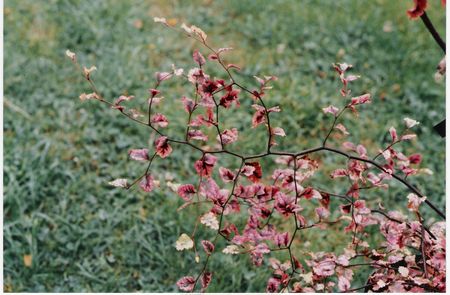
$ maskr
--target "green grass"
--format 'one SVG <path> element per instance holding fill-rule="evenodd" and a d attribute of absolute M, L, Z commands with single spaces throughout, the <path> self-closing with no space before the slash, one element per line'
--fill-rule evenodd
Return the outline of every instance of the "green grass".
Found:
<path fill-rule="evenodd" d="M 21 1 L 9 0 L 5 2 L 4 67 L 5 110 L 4 115 L 4 288 L 16 292 L 90 292 L 176 291 L 175 281 L 195 267 L 193 252 L 176 252 L 173 246 L 178 234 L 192 231 L 195 211 L 188 209 L 176 212 L 182 201 L 163 185 L 149 195 L 136 190 L 129 192 L 111 189 L 106 183 L 116 177 L 137 177 L 145 167 L 127 160 L 127 149 L 149 145 L 149 132 L 96 103 L 80 103 L 78 95 L 89 90 L 65 56 L 66 48 L 75 51 L 84 65 L 95 64 L 99 69 L 94 75 L 96 83 L 106 97 L 116 97 L 123 93 L 131 93 L 142 105 L 153 82 L 153 72 L 168 69 L 172 63 L 185 68 L 192 67 L 191 52 L 199 45 L 153 23 L 153 16 L 164 16 L 202 27 L 215 47 L 233 46 L 235 50 L 229 54 L 230 61 L 244 67 L 237 77 L 245 83 L 254 83 L 253 75 L 275 74 L 280 78 L 267 102 L 271 105 L 281 104 L 284 113 L 273 116 L 274 124 L 285 128 L 288 137 L 280 141 L 280 149 L 293 151 L 315 146 L 324 135 L 331 121 L 320 112 L 320 108 L 330 104 L 340 105 L 339 84 L 330 66 L 334 62 L 350 62 L 363 78 L 353 85 L 354 93 L 371 92 L 374 98 L 373 105 L 362 108 L 359 122 L 349 116 L 344 119 L 351 133 L 349 140 L 364 143 L 373 154 L 386 140 L 386 131 L 392 125 L 400 127 L 405 116 L 419 120 L 418 139 L 402 147 L 406 154 L 416 150 L 424 155 L 424 166 L 434 170 L 434 176 L 418 176 L 410 179 L 435 203 L 444 208 L 444 141 L 431 128 L 445 117 L 444 83 L 435 83 L 433 74 L 442 54 L 420 21 L 409 21 L 405 12 L 412 1 L 240 1 L 82 1 L 56 0 L 50 1 Z M 264 291 L 269 272 L 251 266 L 248 257 L 224 257 L 218 254 L 211 262 L 215 277 L 209 291 Z M 169 160 L 155 162 L 155 173 L 160 175 L 163 184 L 166 171 L 173 174 L 176 182 L 187 182 L 193 178 L 191 163 L 199 156 L 186 149 L 178 149 Z M 187 91 L 184 84 L 168 84 L 164 109 L 177 133 L 182 126 L 181 107 L 174 102 Z M 339 248 L 339 232 L 313 232 L 301 239 L 310 239 L 312 250 Z M 232 148 L 248 154 L 260 151 L 264 130 L 241 134 L 244 144 Z M 389 207 L 405 207 L 407 191 L 399 185 L 388 194 L 381 192 L 377 196 Z M 429 15 L 442 34 L 445 21 L 444 12 L 438 3 L 430 3 Z M 227 122 L 241 129 L 250 125 L 250 114 L 226 113 Z M 23 255 L 33 256 L 31 268 L 24 265 Z M 320 160 L 334 167 L 337 162 L 321 155 Z M 338 191 L 343 188 L 324 180 L 322 184 Z M 432 212 L 425 210 L 430 222 L 437 219 Z M 135 20 L 143 20 L 142 28 L 134 27 Z M 384 32 L 382 27 L 391 24 L 392 32 Z M 317 176 L 327 176 L 328 169 Z M 221 73 L 213 68 L 215 76 Z"/>

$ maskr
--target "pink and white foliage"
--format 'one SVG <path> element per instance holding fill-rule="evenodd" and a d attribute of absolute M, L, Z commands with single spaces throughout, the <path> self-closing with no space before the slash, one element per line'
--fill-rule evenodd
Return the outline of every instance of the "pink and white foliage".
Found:
<path fill-rule="evenodd" d="M 178 286 L 180 290 L 188 292 L 194 291 L 193 290 L 195 286 L 196 280 L 194 277 L 190 276 L 185 276 L 178 280 L 177 285 Z"/>
<path fill-rule="evenodd" d="M 153 177 L 149 174 L 145 176 L 144 176 L 139 185 L 142 190 L 146 192 L 151 192 L 154 188 L 154 181 Z"/>
<path fill-rule="evenodd" d="M 183 184 L 185 185 L 180 185 L 177 192 L 178 192 L 178 195 L 186 201 L 190 201 L 192 197 L 196 192 L 194 185 L 190 184 Z"/>
<path fill-rule="evenodd" d="M 211 177 L 214 166 L 217 160 L 218 159 L 214 156 L 210 154 L 205 154 L 207 155 L 202 156 L 202 158 L 197 161 L 196 161 L 194 166 L 199 176 L 207 178 Z"/>
<path fill-rule="evenodd" d="M 161 158 L 165 158 L 169 156 L 172 152 L 172 148 L 168 143 L 168 138 L 165 136 L 160 136 L 155 142 L 155 146 L 156 154 L 160 156 Z"/>
<path fill-rule="evenodd" d="M 130 158 L 137 161 L 147 161 L 149 160 L 148 149 L 132 149 L 134 150 L 130 150 L 129 153 Z"/>
<path fill-rule="evenodd" d="M 412 118 L 404 118 L 405 132 L 399 134 L 394 126 L 388 129 L 390 139 L 372 155 L 373 147 L 359 142 L 340 141 L 353 130 L 350 124 L 343 125 L 344 117 L 348 111 L 355 113 L 373 100 L 370 94 L 353 95 L 350 86 L 357 82 L 359 75 L 353 74 L 351 65 L 344 63 L 334 64 L 341 86 L 337 91 L 336 106 L 330 105 L 316 111 L 332 115 L 323 117 L 333 122 L 325 133 L 322 145 L 295 152 L 275 151 L 277 138 L 286 136 L 289 126 L 274 127 L 271 118 L 282 110 L 278 105 L 268 106 L 266 99 L 271 93 L 272 84 L 278 79 L 274 76 L 255 76 L 257 86 L 253 89 L 244 86 L 233 77 L 237 66 L 227 63 L 224 59 L 229 48 L 214 49 L 207 41 L 207 34 L 198 27 L 182 24 L 180 30 L 203 45 L 207 59 L 197 49 L 192 54 L 193 65 L 187 74 L 173 66 L 171 71 L 155 73 L 155 86 L 149 90 L 148 109 L 141 112 L 125 108 L 122 103 L 131 100 L 132 96 L 120 96 L 111 106 L 132 120 L 148 126 L 154 140 L 153 152 L 146 149 L 131 149 L 128 154 L 132 160 L 148 162 L 148 168 L 142 176 L 130 184 L 126 178 L 120 178 L 110 182 L 112 186 L 128 189 L 136 183 L 146 192 L 154 191 L 162 179 L 151 165 L 153 161 L 165 159 L 181 145 L 196 153 L 191 174 L 199 180 L 188 184 L 169 184 L 183 203 L 179 211 L 195 207 L 193 219 L 199 224 L 190 236 L 183 234 L 187 244 L 184 255 L 194 255 L 199 267 L 193 265 L 192 275 L 181 277 L 176 284 L 182 292 L 206 291 L 209 284 L 214 284 L 213 273 L 208 262 L 217 255 L 245 255 L 257 267 L 268 267 L 266 292 L 332 292 L 336 291 L 445 292 L 445 222 L 436 222 L 430 225 L 424 220 L 422 212 L 428 206 L 443 218 L 443 213 L 426 197 L 407 181 L 421 171 L 422 158 L 419 153 L 407 154 L 398 147 L 417 137 L 409 130 L 420 123 Z M 186 119 L 185 133 L 177 137 L 169 137 L 163 130 L 170 124 L 165 114 L 154 112 L 153 106 L 163 102 L 160 85 L 168 80 L 185 79 L 194 91 L 176 101 Z M 346 244 L 330 253 L 310 247 L 316 240 L 305 241 L 301 233 L 311 229 L 337 232 Z M 371 199 L 369 192 L 381 189 L 388 191 L 394 181 L 409 190 L 398 204 L 403 210 L 386 209 L 380 199 Z M 267 132 L 261 153 L 250 154 L 238 148 L 243 132 L 242 128 L 257 132 Z M 251 126 L 242 127 L 242 122 L 230 122 L 224 129 L 223 116 L 232 119 L 237 110 L 247 114 Z M 363 287 L 354 284 L 353 279 L 361 267 L 371 267 L 372 271 Z M 223 68 L 223 77 L 214 77 L 208 74 L 211 63 Z M 236 166 L 221 163 L 223 155 L 232 157 L 240 163 Z M 318 181 L 324 177 L 336 184 L 337 189 L 327 188 Z M 331 165 L 327 155 L 346 160 L 344 164 Z M 100 94 L 95 92 L 91 95 L 98 101 L 108 103 Z M 166 26 L 171 26 L 165 19 L 156 17 L 155 21 Z M 147 114 L 147 121 L 140 121 L 138 113 Z M 418 13 L 425 7 L 416 1 Z M 280 263 L 281 253 L 288 258 L 284 263 Z M 77 61 L 71 51 L 69 57 L 73 63 Z M 242 99 L 242 106 L 252 105 L 250 109 L 239 108 Z M 377 232 L 377 240 L 369 237 Z M 231 147 L 237 147 L 238 152 L 231 151 Z"/>
<path fill-rule="evenodd" d="M 168 126 L 169 122 L 165 116 L 161 114 L 157 113 L 151 119 L 151 123 L 158 126 L 163 127 L 163 128 Z"/>
<path fill-rule="evenodd" d="M 238 132 L 236 128 L 231 128 L 233 129 L 225 129 L 220 136 L 218 134 L 217 138 L 219 142 L 220 141 L 224 144 L 229 144 L 234 142 L 237 141 L 238 137 Z"/>

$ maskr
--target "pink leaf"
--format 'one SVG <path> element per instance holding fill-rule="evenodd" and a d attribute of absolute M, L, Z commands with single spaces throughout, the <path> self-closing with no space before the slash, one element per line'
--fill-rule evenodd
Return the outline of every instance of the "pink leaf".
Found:
<path fill-rule="evenodd" d="M 262 177 L 262 168 L 259 162 L 247 162 L 244 167 L 249 166 L 254 168 L 253 172 L 251 174 L 247 175 L 248 179 L 254 183 L 255 183 L 259 182 Z"/>
<path fill-rule="evenodd" d="M 350 281 L 346 278 L 342 276 L 339 276 L 338 279 L 338 286 L 339 290 L 343 292 L 347 291 L 350 287 Z"/>
<path fill-rule="evenodd" d="M 147 174 L 142 180 L 140 183 L 140 188 L 146 192 L 151 192 L 153 190 L 154 186 L 153 177 L 149 174 Z"/>
<path fill-rule="evenodd" d="M 246 176 L 251 176 L 255 170 L 256 169 L 252 166 L 243 165 L 245 166 L 242 168 L 240 173 Z"/>
<path fill-rule="evenodd" d="M 208 140 L 208 137 L 200 130 L 195 130 L 193 129 L 188 131 L 188 138 L 193 140 L 206 141 Z"/>
<path fill-rule="evenodd" d="M 231 85 L 225 88 L 226 92 L 221 98 L 219 104 L 220 105 L 226 108 L 232 107 L 231 106 L 234 101 L 237 108 L 240 104 L 238 98 L 240 91 L 239 89 L 233 89 Z"/>
<path fill-rule="evenodd" d="M 419 154 L 414 154 L 410 156 L 409 156 L 408 160 L 409 160 L 411 164 L 420 164 L 420 163 L 422 160 L 422 156 Z"/>
<path fill-rule="evenodd" d="M 356 146 L 353 143 L 349 142 L 345 142 L 343 143 L 342 144 L 342 145 L 345 149 L 354 151 L 356 150 Z"/>
<path fill-rule="evenodd" d="M 155 124 L 163 128 L 168 126 L 169 122 L 165 116 L 159 113 L 158 113 L 153 116 L 152 115 L 151 122 L 153 124 Z"/>
<path fill-rule="evenodd" d="M 184 108 L 188 113 L 192 113 L 195 107 L 195 102 L 191 99 L 184 96 L 182 98 L 182 102 L 184 106 Z"/>
<path fill-rule="evenodd" d="M 162 158 L 165 158 L 170 155 L 172 151 L 172 147 L 168 144 L 168 138 L 164 136 L 160 136 L 155 142 L 156 153 Z"/>
<path fill-rule="evenodd" d="M 156 72 L 155 74 L 157 81 L 157 82 L 161 82 L 168 79 L 172 76 L 172 73 L 166 72 Z"/>
<path fill-rule="evenodd" d="M 320 220 L 324 219 L 329 217 L 330 213 L 330 211 L 323 207 L 319 207 L 315 209 L 315 211 Z"/>
<path fill-rule="evenodd" d="M 332 257 L 328 257 L 323 260 L 317 263 L 313 268 L 314 273 L 318 275 L 326 277 L 330 276 L 334 274 L 335 267 L 336 265 L 334 260 Z"/>
<path fill-rule="evenodd" d="M 406 124 L 407 129 L 409 129 L 421 123 L 417 121 L 407 117 L 408 118 L 404 118 L 405 126 Z"/>
<path fill-rule="evenodd" d="M 266 290 L 267 293 L 276 293 L 278 290 L 281 283 L 280 280 L 272 277 L 268 279 Z"/>
<path fill-rule="evenodd" d="M 369 94 L 365 94 L 357 97 L 352 97 L 350 105 L 353 106 L 363 104 L 370 103 L 371 101 L 371 95 Z"/>
<path fill-rule="evenodd" d="M 345 135 L 349 135 L 349 133 L 344 125 L 340 123 L 339 123 L 334 127 L 343 133 Z"/>
<path fill-rule="evenodd" d="M 238 70 L 242 69 L 238 66 L 234 64 L 228 64 L 226 68 L 228 69 L 233 68 L 237 69 Z"/>
<path fill-rule="evenodd" d="M 200 280 L 201 278 L 202 291 L 204 292 L 206 288 L 207 288 L 211 281 L 212 277 L 212 273 L 210 272 L 204 272 L 201 277 Z"/>
<path fill-rule="evenodd" d="M 128 181 L 127 179 L 119 178 L 121 179 L 116 179 L 108 183 L 108 184 L 112 186 L 117 187 L 127 188 L 128 186 Z"/>
<path fill-rule="evenodd" d="M 345 73 L 348 69 L 353 68 L 351 67 L 353 66 L 346 63 L 336 63 L 338 64 L 333 64 L 334 67 L 336 71 L 340 74 L 341 74 Z"/>
<path fill-rule="evenodd" d="M 114 103 L 115 105 L 119 105 L 124 101 L 129 101 L 133 99 L 135 97 L 133 96 L 129 96 L 121 95 Z"/>
<path fill-rule="evenodd" d="M 176 68 L 174 64 L 172 64 L 172 70 L 174 75 L 177 76 L 181 76 L 183 74 L 184 70 L 183 68 Z"/>
<path fill-rule="evenodd" d="M 251 106 L 256 109 L 256 111 L 252 119 L 252 127 L 254 128 L 263 123 L 266 121 L 266 113 L 264 108 L 258 105 L 255 104 Z"/>
<path fill-rule="evenodd" d="M 148 153 L 148 149 L 133 149 L 128 152 L 128 153 L 131 159 L 138 161 L 148 161 L 149 159 Z"/>
<path fill-rule="evenodd" d="M 332 105 L 331 105 L 327 107 L 322 109 L 325 114 L 329 113 L 335 115 L 333 116 L 337 116 L 337 115 L 339 111 L 340 110 L 336 107 Z"/>
<path fill-rule="evenodd" d="M 226 47 L 224 48 L 219 48 L 217 51 L 217 53 L 220 53 L 218 54 L 232 50 L 234 49 L 231 47 Z"/>
<path fill-rule="evenodd" d="M 275 243 L 276 243 L 278 247 L 282 247 L 282 246 L 286 247 L 288 245 L 289 241 L 289 233 L 287 232 L 279 234 L 278 233 L 275 237 Z"/>
<path fill-rule="evenodd" d="M 394 127 L 390 127 L 389 132 L 391 136 L 392 142 L 394 142 L 398 140 L 398 137 L 396 129 Z"/>
<path fill-rule="evenodd" d="M 302 196 L 306 199 L 308 200 L 312 198 L 318 199 L 322 199 L 322 195 L 316 190 L 311 187 L 308 187 L 302 192 Z"/>
<path fill-rule="evenodd" d="M 275 209 L 280 213 L 285 216 L 289 216 L 290 215 L 302 209 L 295 203 L 295 197 L 289 197 L 283 193 L 282 192 L 278 192 L 275 196 Z"/>
<path fill-rule="evenodd" d="M 214 251 L 215 247 L 213 243 L 207 240 L 204 240 L 201 242 L 204 250 L 207 255 L 212 255 L 210 254 Z"/>
<path fill-rule="evenodd" d="M 359 76 L 353 75 L 349 75 L 344 79 L 348 82 L 351 82 L 356 80 L 360 78 Z"/>
<path fill-rule="evenodd" d="M 206 61 L 205 60 L 205 59 L 201 53 L 197 50 L 196 49 L 193 53 L 193 58 L 196 63 L 200 66 L 204 65 Z"/>
<path fill-rule="evenodd" d="M 270 108 L 266 111 L 269 113 L 274 112 L 280 112 L 281 110 L 279 106 L 275 106 Z"/>
<path fill-rule="evenodd" d="M 160 91 L 156 89 L 149 89 L 149 91 L 151 95 L 151 97 L 154 97 L 160 93 Z"/>
<path fill-rule="evenodd" d="M 207 36 L 205 32 L 197 26 L 191 25 L 190 29 L 192 33 L 193 33 L 198 37 L 200 38 L 202 42 L 206 42 Z"/>
<path fill-rule="evenodd" d="M 187 276 L 183 277 L 177 281 L 177 285 L 180 290 L 190 292 L 194 289 L 195 283 L 195 278 L 191 276 Z"/>
<path fill-rule="evenodd" d="M 218 55 L 216 54 L 209 54 L 208 57 L 209 60 L 218 60 Z"/>
<path fill-rule="evenodd" d="M 408 16 L 412 19 L 414 19 L 418 18 L 423 15 L 424 12 L 427 7 L 427 0 L 414 0 L 414 7 L 408 10 L 407 11 Z"/>
<path fill-rule="evenodd" d="M 221 137 L 221 139 L 220 136 L 217 136 L 217 138 L 220 142 L 220 139 L 222 140 L 223 144 L 229 144 L 235 142 L 238 138 L 238 132 L 236 128 L 232 128 L 230 131 L 230 129 L 226 129 L 222 132 Z"/>
<path fill-rule="evenodd" d="M 186 201 L 189 201 L 196 192 L 194 185 L 190 184 L 186 184 L 179 186 L 179 187 L 177 191 L 178 195 Z"/>
<path fill-rule="evenodd" d="M 217 159 L 216 157 L 210 154 L 205 154 L 201 159 L 195 162 L 194 166 L 199 176 L 208 178 L 211 176 L 214 165 L 216 163 Z"/>
<path fill-rule="evenodd" d="M 426 197 L 421 198 L 416 195 L 417 194 L 410 193 L 407 197 L 408 201 L 408 205 L 407 206 L 410 211 L 418 212 L 420 204 L 426 200 Z"/>
<path fill-rule="evenodd" d="M 161 102 L 164 97 L 152 97 L 148 99 L 148 102 L 149 106 L 151 104 L 153 106 L 157 105 Z"/>
<path fill-rule="evenodd" d="M 280 127 L 275 127 L 271 129 L 272 136 L 273 135 L 282 136 L 282 137 L 286 136 L 285 130 Z"/>
<path fill-rule="evenodd" d="M 363 145 L 359 144 L 356 148 L 356 152 L 358 153 L 360 157 L 365 158 L 367 155 L 367 151 L 365 147 Z"/>
<path fill-rule="evenodd" d="M 222 167 L 219 168 L 219 172 L 221 179 L 225 182 L 229 182 L 233 181 L 235 176 L 233 172 L 230 170 L 226 168 Z M 255 169 L 252 166 L 253 170 Z"/>
<path fill-rule="evenodd" d="M 265 84 L 265 80 L 262 79 L 256 76 L 253 76 L 258 82 L 260 85 L 260 86 L 264 86 Z"/>

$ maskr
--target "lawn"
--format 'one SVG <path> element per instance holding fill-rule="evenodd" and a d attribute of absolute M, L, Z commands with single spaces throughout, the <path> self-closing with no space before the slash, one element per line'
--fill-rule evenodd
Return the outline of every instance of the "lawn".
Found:
<path fill-rule="evenodd" d="M 193 66 L 191 54 L 199 45 L 153 22 L 153 16 L 165 16 L 172 22 L 194 24 L 202 28 L 215 47 L 233 47 L 228 60 L 243 67 L 236 77 L 244 83 L 255 83 L 252 75 L 275 75 L 279 77 L 268 103 L 283 108 L 282 115 L 274 117 L 274 124 L 284 127 L 288 136 L 280 141 L 279 150 L 297 151 L 318 145 L 332 121 L 321 112 L 322 107 L 340 102 L 339 82 L 330 65 L 335 62 L 350 62 L 362 78 L 352 86 L 355 93 L 371 92 L 374 103 L 361 109 L 360 120 L 345 116 L 347 126 L 351 128 L 350 141 L 364 143 L 372 154 L 387 142 L 386 134 L 390 126 L 401 127 L 405 116 L 422 122 L 417 129 L 418 139 L 404 145 L 404 153 L 419 152 L 423 154 L 423 166 L 432 170 L 435 174 L 415 176 L 410 179 L 431 200 L 442 208 L 445 204 L 445 142 L 431 128 L 445 117 L 445 83 L 434 81 L 434 70 L 443 55 L 421 22 L 409 20 L 405 11 L 413 2 L 384 0 L 370 1 L 345 0 L 341 1 L 210 1 L 132 1 L 6 0 L 4 9 L 4 290 L 16 292 L 174 292 L 176 280 L 197 266 L 192 252 L 176 252 L 174 244 L 180 233 L 192 231 L 195 211 L 176 209 L 184 202 L 167 186 L 167 182 L 188 182 L 194 178 L 192 163 L 200 156 L 185 149 L 176 149 L 169 160 L 156 162 L 154 169 L 161 181 L 161 187 L 151 193 L 113 189 L 106 184 L 114 178 L 139 176 L 145 167 L 128 159 L 127 150 L 149 145 L 152 134 L 102 105 L 94 102 L 80 102 L 78 95 L 90 90 L 65 55 L 66 48 L 76 52 L 81 64 L 98 66 L 93 76 L 104 97 L 115 98 L 122 94 L 133 94 L 142 105 L 154 80 L 154 72 L 169 70 L 172 63 L 187 69 Z M 253 266 L 247 257 L 218 255 L 211 261 L 215 279 L 209 292 L 263 291 L 270 274 Z M 184 84 L 169 83 L 162 89 L 167 92 L 164 109 L 173 124 L 172 134 L 179 134 L 185 120 L 181 105 L 175 102 L 187 91 Z M 339 233 L 315 231 L 304 237 L 313 251 L 340 247 Z M 405 207 L 407 190 L 396 185 L 389 193 L 381 191 L 373 197 L 392 208 Z M 260 152 L 264 131 L 242 133 L 242 143 L 234 150 L 247 154 Z M 440 32 L 444 34 L 445 14 L 438 1 L 430 1 L 429 15 Z M 242 110 L 231 119 L 239 129 L 249 125 L 251 117 Z M 326 176 L 337 163 L 327 156 L 331 169 L 321 172 L 324 185 L 329 184 Z M 425 209 L 429 223 L 438 220 L 434 213 Z M 364 276 L 355 279 L 355 287 L 364 283 Z M 214 75 L 224 75 L 217 70 L 212 69 Z M 336 144 L 340 138 L 332 138 L 331 144 Z"/>

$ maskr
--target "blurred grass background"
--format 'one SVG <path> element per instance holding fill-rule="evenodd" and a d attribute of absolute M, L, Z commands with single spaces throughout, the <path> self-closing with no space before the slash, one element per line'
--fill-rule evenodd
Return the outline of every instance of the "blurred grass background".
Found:
<path fill-rule="evenodd" d="M 66 48 L 76 52 L 82 65 L 97 65 L 96 83 L 106 97 L 116 97 L 125 93 L 133 94 L 142 106 L 153 81 L 153 72 L 168 70 L 172 63 L 185 68 L 193 67 L 190 54 L 199 45 L 153 22 L 153 16 L 165 16 L 178 25 L 184 22 L 202 27 L 215 47 L 235 47 L 228 60 L 243 67 L 237 78 L 246 83 L 254 83 L 253 75 L 276 75 L 280 78 L 267 101 L 270 106 L 280 104 L 284 112 L 273 116 L 274 124 L 285 127 L 288 137 L 280 141 L 280 149 L 293 151 L 317 145 L 331 122 L 319 109 L 330 104 L 342 105 L 338 92 L 340 85 L 331 68 L 332 62 L 348 62 L 363 77 L 352 86 L 355 94 L 369 92 L 373 94 L 373 104 L 361 109 L 360 120 L 347 116 L 344 121 L 351 134 L 349 140 L 363 142 L 373 154 L 387 140 L 386 133 L 390 126 L 401 127 L 405 116 L 419 120 L 418 139 L 401 147 L 406 154 L 416 150 L 423 154 L 425 166 L 435 173 L 431 176 L 417 176 L 411 179 L 432 201 L 444 208 L 444 141 L 431 128 L 445 117 L 445 85 L 434 81 L 433 74 L 442 54 L 420 21 L 410 21 L 405 14 L 413 1 L 358 1 L 354 0 L 334 1 L 124 1 L 6 0 L 4 6 L 4 90 L 4 285 L 5 291 L 26 292 L 71 292 L 176 291 L 175 281 L 181 276 L 189 274 L 195 264 L 192 252 L 175 252 L 173 246 L 178 234 L 192 231 L 195 211 L 175 211 L 183 202 L 164 185 L 150 194 L 135 190 L 130 193 L 112 189 L 105 183 L 117 177 L 137 177 L 145 168 L 126 159 L 128 149 L 149 146 L 149 132 L 97 103 L 80 103 L 78 94 L 90 91 L 64 55 Z M 212 261 L 215 279 L 208 291 L 264 291 L 269 272 L 251 266 L 247 258 L 216 255 Z M 174 182 L 188 182 L 193 179 L 191 163 L 199 156 L 183 148 L 175 151 L 170 160 L 155 162 L 155 173 L 163 181 L 171 172 Z M 175 134 L 186 120 L 177 100 L 187 91 L 182 84 L 167 83 L 163 111 L 168 114 Z M 340 248 L 339 232 L 317 230 L 302 238 L 311 242 L 304 247 L 312 251 Z M 248 154 L 260 151 L 264 133 L 261 128 L 251 133 L 242 133 L 242 144 L 232 149 Z M 405 207 L 406 190 L 396 185 L 390 194 L 378 191 L 374 197 L 383 201 L 387 208 Z M 428 13 L 440 32 L 444 34 L 445 14 L 437 1 L 430 1 Z M 251 115 L 242 111 L 226 118 L 241 130 L 249 126 Z M 318 174 L 324 186 L 338 191 L 343 189 L 327 180 L 328 169 Z M 320 160 L 332 167 L 336 161 L 321 155 Z M 426 212 L 430 222 L 436 221 L 434 213 Z M 354 284 L 365 281 L 363 276 Z M 212 68 L 213 75 L 221 73 Z"/>

